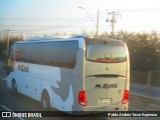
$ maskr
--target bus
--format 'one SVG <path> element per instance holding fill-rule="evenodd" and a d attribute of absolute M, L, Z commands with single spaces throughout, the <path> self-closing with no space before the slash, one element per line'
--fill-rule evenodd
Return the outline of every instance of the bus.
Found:
<path fill-rule="evenodd" d="M 40 102 L 45 109 L 51 108 L 55 108 L 61 111 L 66 112 L 70 112 L 74 114 L 76 110 L 82 114 L 86 112 L 86 111 L 91 112 L 119 111 L 128 111 L 128 104 L 130 80 L 130 69 L 129 54 L 128 49 L 126 45 L 123 41 L 105 38 L 95 38 L 73 37 L 65 38 L 43 37 L 39 38 L 35 38 L 19 42 L 15 42 L 11 47 L 9 54 L 8 61 L 8 67 L 9 69 L 7 79 L 7 85 L 10 90 L 14 93 L 20 93 L 33 99 Z"/>

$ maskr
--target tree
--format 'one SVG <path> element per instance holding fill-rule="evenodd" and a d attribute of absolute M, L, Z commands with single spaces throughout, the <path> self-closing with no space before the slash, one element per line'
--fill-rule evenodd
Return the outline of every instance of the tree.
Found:
<path fill-rule="evenodd" d="M 9 38 L 9 47 L 11 47 L 11 46 L 14 42 L 21 41 L 22 41 L 23 37 L 22 39 L 22 35 L 21 37 L 17 36 L 10 35 Z M 7 41 L 6 43 L 7 39 L 6 37 L 4 40 L 0 41 L 0 56 L 2 56 L 4 51 L 6 51 Z"/>
<path fill-rule="evenodd" d="M 145 71 L 154 70 L 160 70 L 160 64 L 159 66 L 160 56 L 160 38 L 156 31 L 152 31 L 152 33 L 150 34 L 144 32 L 142 33 L 130 33 L 126 31 L 121 30 L 114 34 L 114 36 L 111 35 L 106 33 L 107 34 L 103 33 L 103 36 L 110 37 L 108 38 L 113 38 L 117 39 L 122 40 L 126 43 L 129 49 L 130 54 L 131 66 L 131 70 Z"/>

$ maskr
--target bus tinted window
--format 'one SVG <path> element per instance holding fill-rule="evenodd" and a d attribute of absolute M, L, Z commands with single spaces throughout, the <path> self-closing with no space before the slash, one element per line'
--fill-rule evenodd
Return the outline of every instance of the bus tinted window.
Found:
<path fill-rule="evenodd" d="M 62 42 L 60 45 L 60 47 L 57 52 L 58 54 L 58 61 L 60 61 L 62 63 L 70 63 L 75 64 L 76 59 L 77 55 L 78 47 L 78 42 L 76 41 L 72 42 Z"/>
<path fill-rule="evenodd" d="M 95 62 L 108 63 L 115 63 L 122 62 L 126 61 L 127 57 L 126 53 L 126 49 L 125 46 L 108 45 L 92 44 L 88 44 L 87 47 L 87 60 Z"/>
<path fill-rule="evenodd" d="M 78 42 L 76 41 L 69 41 L 65 42 L 56 42 L 32 43 L 20 44 L 16 44 L 16 61 L 26 62 L 31 63 L 47 65 L 51 66 L 64 67 L 72 68 L 74 67 L 76 63 L 76 59 L 78 47 Z"/>

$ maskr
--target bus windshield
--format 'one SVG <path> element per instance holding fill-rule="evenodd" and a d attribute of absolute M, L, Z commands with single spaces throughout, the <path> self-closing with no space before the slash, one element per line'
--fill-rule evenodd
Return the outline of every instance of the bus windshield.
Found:
<path fill-rule="evenodd" d="M 92 44 L 88 44 L 87 47 L 87 52 L 86 57 L 87 57 L 86 59 L 90 61 L 104 63 L 117 63 L 126 61 L 127 58 L 126 49 L 124 45 L 122 46 L 118 46 L 106 45 Z"/>

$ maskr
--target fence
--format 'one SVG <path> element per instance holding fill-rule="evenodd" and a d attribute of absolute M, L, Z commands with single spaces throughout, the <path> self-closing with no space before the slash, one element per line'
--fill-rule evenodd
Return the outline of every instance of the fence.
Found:
<path fill-rule="evenodd" d="M 134 86 L 130 86 L 135 89 L 131 89 L 137 92 L 136 89 L 140 89 L 139 90 L 138 92 L 142 92 L 146 94 L 147 95 L 152 95 L 159 96 L 160 98 L 160 71 L 149 71 L 147 74 L 146 72 L 132 71 L 131 74 L 131 84 L 134 85 L 132 84 L 136 85 L 136 87 Z"/>
<path fill-rule="evenodd" d="M 149 71 L 147 74 L 146 72 L 132 71 L 131 74 L 131 83 L 134 83 L 148 86 L 153 87 L 160 87 L 160 71 Z"/>

